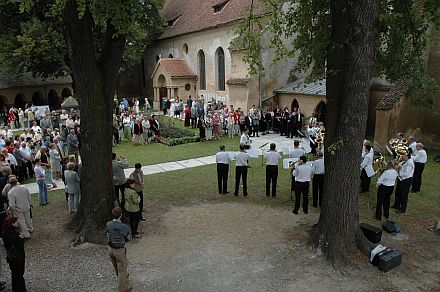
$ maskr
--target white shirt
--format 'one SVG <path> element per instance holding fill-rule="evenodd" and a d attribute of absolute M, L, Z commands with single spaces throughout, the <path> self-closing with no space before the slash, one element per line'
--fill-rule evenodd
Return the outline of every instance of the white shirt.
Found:
<path fill-rule="evenodd" d="M 242 152 L 240 151 L 236 157 L 236 166 L 248 166 L 249 164 L 249 156 L 246 152 Z"/>
<path fill-rule="evenodd" d="M 8 129 L 7 131 L 5 130 L 2 131 L 2 133 L 3 137 L 8 138 L 8 139 L 12 137 L 13 135 L 12 131 Z"/>
<path fill-rule="evenodd" d="M 293 171 L 293 176 L 295 176 L 295 181 L 298 182 L 308 182 L 311 180 L 312 174 L 312 169 L 310 165 L 306 163 L 307 164 L 297 165 Z"/>
<path fill-rule="evenodd" d="M 365 168 L 370 165 L 372 165 L 373 161 L 373 155 L 370 151 L 369 153 L 365 155 L 362 161 L 361 166 L 360 165 L 361 170 Z"/>
<path fill-rule="evenodd" d="M 66 122 L 68 118 L 68 114 L 61 114 L 60 117 L 61 123 L 62 125 L 66 125 Z"/>
<path fill-rule="evenodd" d="M 26 160 L 32 160 L 32 156 L 29 148 L 26 146 L 25 148 L 21 147 L 20 146 L 20 151 L 23 156 Z"/>
<path fill-rule="evenodd" d="M 318 158 L 317 160 L 313 161 L 312 165 L 312 169 L 314 174 L 325 174 L 325 169 L 324 158 Z"/>
<path fill-rule="evenodd" d="M 381 185 L 388 186 L 394 186 L 395 184 L 396 179 L 398 175 L 398 172 L 394 169 L 386 169 L 379 178 L 377 182 L 377 186 Z"/>
<path fill-rule="evenodd" d="M 266 160 L 266 165 L 268 165 L 277 166 L 279 162 L 282 158 L 280 154 L 276 151 L 269 151 L 264 154 L 264 156 Z"/>
<path fill-rule="evenodd" d="M 419 150 L 416 150 L 414 155 L 412 156 L 413 162 L 422 163 L 426 163 L 427 161 L 427 154 L 425 150 L 423 149 Z"/>
<path fill-rule="evenodd" d="M 250 143 L 250 140 L 248 134 L 244 133 L 243 133 L 240 139 L 240 144 L 247 145 L 251 144 Z"/>
<path fill-rule="evenodd" d="M 15 158 L 12 154 L 8 153 L 8 154 L 3 156 L 5 156 L 5 161 L 9 163 L 11 165 L 17 166 L 18 164 Z"/>
<path fill-rule="evenodd" d="M 417 152 L 416 151 L 416 144 L 418 143 L 415 142 L 413 142 L 407 147 L 411 148 L 413 153 Z"/>
<path fill-rule="evenodd" d="M 229 164 L 230 160 L 231 160 L 229 154 L 224 151 L 221 151 L 216 154 L 216 163 L 227 164 Z"/>
<path fill-rule="evenodd" d="M 42 132 L 41 127 L 40 127 L 37 125 L 33 126 L 30 128 L 32 129 L 34 133 L 41 132 Z"/>
<path fill-rule="evenodd" d="M 300 148 L 295 148 L 291 149 L 291 150 L 289 154 L 289 158 L 298 158 L 298 160 L 301 156 L 305 155 L 305 153 L 304 149 Z"/>
<path fill-rule="evenodd" d="M 398 176 L 400 181 L 413 177 L 414 169 L 414 163 L 412 159 L 413 158 L 411 158 L 406 161 L 403 161 L 399 163 L 400 169 L 398 173 Z"/>
<path fill-rule="evenodd" d="M 144 132 L 148 131 L 149 128 L 150 130 L 150 124 L 148 120 L 143 120 L 142 123 L 142 127 Z"/>

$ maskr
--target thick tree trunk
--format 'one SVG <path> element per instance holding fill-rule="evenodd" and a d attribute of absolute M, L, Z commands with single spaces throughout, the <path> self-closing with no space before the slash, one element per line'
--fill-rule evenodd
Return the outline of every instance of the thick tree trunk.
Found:
<path fill-rule="evenodd" d="M 93 28 L 93 19 L 88 9 L 80 19 L 78 15 L 77 4 L 76 0 L 67 0 L 63 15 L 63 33 L 67 43 L 69 59 L 76 86 L 76 93 L 80 99 L 81 121 L 81 148 L 80 152 L 82 163 L 80 178 L 81 182 L 81 201 L 80 210 L 74 218 L 71 225 L 78 233 L 77 242 L 103 242 L 105 237 L 103 230 L 106 222 L 110 217 L 114 199 L 114 193 L 111 170 L 112 136 L 111 130 L 112 110 L 113 99 L 119 67 L 122 57 L 124 42 L 123 38 L 113 38 L 111 26 L 109 26 L 106 38 L 106 45 L 97 61 Z"/>
<path fill-rule="evenodd" d="M 325 138 L 325 161 L 326 165 L 325 188 L 325 197 L 315 235 L 321 248 L 326 248 L 327 258 L 334 263 L 344 259 L 346 254 L 361 248 L 365 253 L 369 248 L 358 226 L 359 217 L 358 208 L 358 199 L 360 168 L 360 157 L 366 126 L 368 109 L 369 87 L 371 76 L 370 72 L 373 61 L 373 54 L 378 35 L 379 0 L 350 1 L 344 0 L 331 0 L 331 22 L 332 26 L 331 43 L 328 49 L 327 68 L 327 88 L 328 114 Z"/>

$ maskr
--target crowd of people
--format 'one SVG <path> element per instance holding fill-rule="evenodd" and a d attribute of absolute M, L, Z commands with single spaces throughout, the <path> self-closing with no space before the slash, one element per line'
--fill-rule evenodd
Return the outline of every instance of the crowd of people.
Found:
<path fill-rule="evenodd" d="M 80 199 L 80 184 L 78 175 L 80 159 L 78 151 L 80 146 L 80 128 L 79 119 L 75 110 L 68 113 L 64 110 L 60 116 L 47 110 L 45 115 L 38 119 L 30 107 L 27 111 L 29 128 L 26 124 L 22 133 L 15 136 L 9 127 L 11 123 L 7 122 L 0 134 L 0 145 L 1 149 L 0 160 L 0 224 L 3 228 L 0 232 L 6 252 L 6 258 L 11 270 L 12 287 L 13 291 L 25 291 L 25 283 L 23 278 L 25 261 L 24 240 L 30 238 L 34 228 L 32 220 L 32 202 L 29 190 L 21 184 L 26 180 L 35 177 L 38 188 L 38 200 L 40 207 L 49 204 L 47 193 L 48 189 L 57 187 L 55 180 L 62 179 L 65 186 L 66 198 L 69 212 L 74 213 L 79 209 Z M 5 283 L 0 281 L 0 289 L 4 289 Z M 16 126 L 22 127 L 21 123 Z"/>

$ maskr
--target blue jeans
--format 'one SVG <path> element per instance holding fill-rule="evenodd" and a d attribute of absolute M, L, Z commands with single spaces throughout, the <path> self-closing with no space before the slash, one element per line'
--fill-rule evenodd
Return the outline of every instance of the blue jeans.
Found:
<path fill-rule="evenodd" d="M 38 196 L 39 194 L 39 202 L 40 206 L 45 205 L 48 203 L 47 190 L 47 186 L 45 180 L 37 180 L 37 183 L 39 191 Z"/>

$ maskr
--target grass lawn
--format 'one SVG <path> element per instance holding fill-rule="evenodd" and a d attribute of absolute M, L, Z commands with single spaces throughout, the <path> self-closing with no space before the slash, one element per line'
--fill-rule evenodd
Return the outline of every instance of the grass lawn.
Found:
<path fill-rule="evenodd" d="M 233 139 L 229 139 L 225 134 L 220 140 L 185 144 L 173 146 L 169 146 L 159 143 L 151 143 L 147 145 L 133 146 L 132 143 L 125 140 L 120 144 L 113 148 L 113 150 L 116 154 L 125 156 L 128 160 L 130 166 L 134 166 L 134 164 L 138 162 L 144 165 L 148 165 L 174 161 L 178 160 L 182 160 L 213 155 L 217 153 L 220 145 L 225 145 L 227 151 L 238 151 L 239 141 L 240 140 L 239 136 L 235 136 Z M 166 119 L 179 128 L 185 128 L 182 120 L 170 119 L 167 117 L 159 116 L 159 121 Z M 198 129 L 187 128 L 194 132 L 194 136 L 199 134 Z"/>

